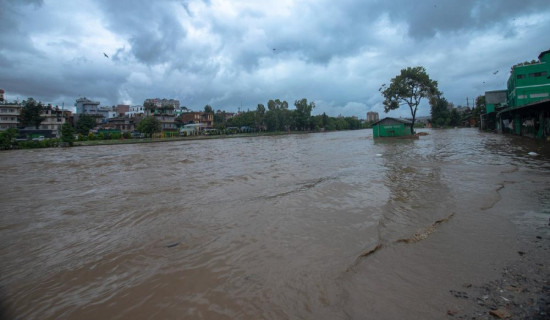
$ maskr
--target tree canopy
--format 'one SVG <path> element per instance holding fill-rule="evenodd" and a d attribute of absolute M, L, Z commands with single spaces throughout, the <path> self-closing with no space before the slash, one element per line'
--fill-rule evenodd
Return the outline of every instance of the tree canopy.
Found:
<path fill-rule="evenodd" d="M 213 113 L 213 110 L 211 106 L 209 105 L 205 105 L 204 110 L 205 113 Z"/>
<path fill-rule="evenodd" d="M 88 135 L 89 131 L 95 127 L 96 126 L 96 122 L 95 118 L 87 114 L 84 114 L 80 115 L 76 123 L 76 132 L 83 135 Z"/>
<path fill-rule="evenodd" d="M 45 118 L 41 116 L 44 110 L 44 107 L 42 103 L 38 102 L 32 98 L 27 98 L 29 99 L 23 102 L 24 106 L 22 107 L 20 115 L 20 121 L 22 125 L 26 127 L 29 126 L 34 126 L 37 130 L 40 125 L 45 119 Z"/>
<path fill-rule="evenodd" d="M 140 121 L 137 126 L 137 130 L 151 137 L 153 133 L 161 132 L 162 129 L 161 124 L 154 116 L 147 116 Z"/>
<path fill-rule="evenodd" d="M 75 130 L 74 129 L 70 123 L 67 122 L 62 125 L 61 130 L 61 140 L 66 143 L 70 146 L 72 146 L 75 139 L 74 134 Z"/>
<path fill-rule="evenodd" d="M 300 100 L 296 100 L 294 104 L 296 108 L 295 115 L 295 121 L 296 127 L 300 130 L 307 130 L 311 129 L 311 123 L 312 125 L 311 117 L 311 113 L 315 106 L 314 102 L 310 102 L 308 105 L 307 99 L 304 98 Z"/>
<path fill-rule="evenodd" d="M 414 124 L 418 107 L 423 98 L 430 98 L 440 94 L 437 85 L 437 81 L 431 80 L 424 67 L 418 66 L 416 67 L 409 67 L 402 69 L 399 75 L 392 79 L 389 86 L 383 84 L 379 90 L 384 97 L 384 110 L 386 113 L 392 110 L 397 109 L 403 105 L 409 106 L 412 118 L 411 133 L 414 133 Z"/>

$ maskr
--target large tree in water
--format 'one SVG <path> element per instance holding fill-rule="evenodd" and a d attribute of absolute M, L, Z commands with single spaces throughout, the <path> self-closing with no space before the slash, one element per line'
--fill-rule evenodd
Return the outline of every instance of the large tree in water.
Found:
<path fill-rule="evenodd" d="M 441 94 L 440 93 L 437 86 L 437 81 L 431 80 L 424 67 L 419 66 L 413 68 L 409 67 L 402 69 L 399 75 L 392 79 L 389 86 L 383 84 L 379 90 L 381 92 L 385 99 L 383 103 L 385 112 L 396 109 L 403 105 L 409 106 L 412 118 L 411 134 L 415 132 L 413 128 L 415 122 L 417 109 L 422 99 L 425 98 L 429 99 L 430 97 Z"/>

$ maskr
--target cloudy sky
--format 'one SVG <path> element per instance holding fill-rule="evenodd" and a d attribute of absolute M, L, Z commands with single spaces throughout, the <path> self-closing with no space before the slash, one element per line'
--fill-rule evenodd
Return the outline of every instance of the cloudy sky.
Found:
<path fill-rule="evenodd" d="M 550 0 L 414 0 L 261 0 L 41 0 L 0 0 L 0 88 L 4 89 L 8 100 L 34 98 L 46 103 L 73 106 L 76 98 L 84 96 L 105 105 L 142 104 L 145 98 L 174 98 L 194 110 L 202 110 L 206 104 L 225 111 L 252 110 L 260 103 L 266 105 L 269 99 L 287 100 L 292 107 L 295 100 L 305 98 L 316 103 L 315 114 L 354 116 L 364 119 L 367 111 L 383 112 L 382 97 L 377 89 L 408 66 L 424 66 L 449 101 L 461 105 L 487 90 L 504 89 L 512 64 L 537 58 L 540 52 L 550 49 Z M 409 116 L 410 110 L 403 108 L 388 115 Z M 419 115 L 429 115 L 429 107 L 425 103 L 419 110 Z"/>

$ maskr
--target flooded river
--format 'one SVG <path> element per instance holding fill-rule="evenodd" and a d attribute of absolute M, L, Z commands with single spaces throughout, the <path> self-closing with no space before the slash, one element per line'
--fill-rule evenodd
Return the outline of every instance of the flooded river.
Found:
<path fill-rule="evenodd" d="M 496 268 L 514 257 L 511 252 L 518 234 L 550 216 L 550 152 L 547 144 L 516 137 L 484 133 L 472 128 L 439 131 L 435 130 L 415 141 L 374 141 L 370 130 L 310 134 L 57 149 L 0 152 L 2 183 L 0 187 L 0 296 L 9 314 L 21 319 L 184 319 L 441 319 L 445 309 L 451 302 L 448 292 L 454 286 L 489 279 Z"/>

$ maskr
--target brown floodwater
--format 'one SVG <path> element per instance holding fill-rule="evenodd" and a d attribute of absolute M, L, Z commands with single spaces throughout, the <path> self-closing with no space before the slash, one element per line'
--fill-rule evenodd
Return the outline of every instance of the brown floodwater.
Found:
<path fill-rule="evenodd" d="M 548 220 L 550 213 L 550 151 L 548 144 L 528 139 L 480 132 L 475 129 L 424 130 L 430 134 L 411 141 L 374 141 L 370 130 L 247 138 L 0 152 L 1 177 L 0 196 L 0 298 L 7 315 L 21 319 L 148 319 L 171 318 L 210 319 L 435 319 L 446 317 L 445 310 L 455 303 L 448 291 L 461 284 L 491 279 L 499 266 L 512 258 L 517 234 Z"/>

